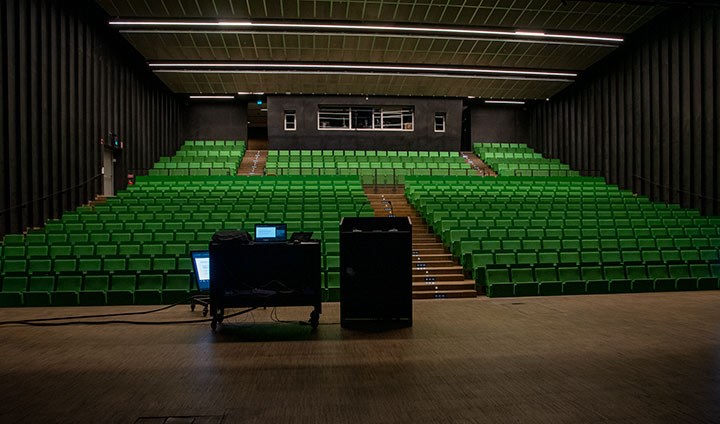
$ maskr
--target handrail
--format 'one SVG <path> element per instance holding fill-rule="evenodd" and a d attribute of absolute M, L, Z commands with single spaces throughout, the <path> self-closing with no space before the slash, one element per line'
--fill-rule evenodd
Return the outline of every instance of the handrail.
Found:
<path fill-rule="evenodd" d="M 634 179 L 645 181 L 655 186 L 660 188 L 667 189 L 676 193 L 684 194 L 688 195 L 702 199 L 710 200 L 714 202 L 720 202 L 720 200 L 716 198 L 684 190 L 667 186 L 653 181 L 635 174 L 633 174 Z"/>
<path fill-rule="evenodd" d="M 11 211 L 18 209 L 21 209 L 38 202 L 43 201 L 48 199 L 82 187 L 87 185 L 91 182 L 102 177 L 104 174 L 100 173 L 79 184 L 62 190 L 54 193 L 49 194 L 39 198 L 28 201 L 22 204 L 13 206 L 0 211 L 0 216 L 4 215 Z"/>

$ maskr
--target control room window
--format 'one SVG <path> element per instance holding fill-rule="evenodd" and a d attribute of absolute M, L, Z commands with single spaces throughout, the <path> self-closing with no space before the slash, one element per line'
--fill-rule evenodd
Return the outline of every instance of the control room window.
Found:
<path fill-rule="evenodd" d="M 296 129 L 296 114 L 294 110 L 289 110 L 284 112 L 284 129 L 287 131 L 295 131 Z"/>
<path fill-rule="evenodd" d="M 379 131 L 414 131 L 414 108 L 409 106 L 320 106 L 318 113 L 318 130 L 331 130 L 364 131 L 370 130 Z"/>
<path fill-rule="evenodd" d="M 436 114 L 435 112 L 434 127 L 434 131 L 437 132 L 445 132 L 445 128 L 446 114 L 443 112 L 437 112 Z"/>

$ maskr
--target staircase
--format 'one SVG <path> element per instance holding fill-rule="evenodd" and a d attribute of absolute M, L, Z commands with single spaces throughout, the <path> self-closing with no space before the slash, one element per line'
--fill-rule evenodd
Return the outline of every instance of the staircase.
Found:
<path fill-rule="evenodd" d="M 497 176 L 497 173 L 480 159 L 475 153 L 471 152 L 461 152 L 461 154 L 465 159 L 473 168 L 477 170 L 478 175 L 485 176 Z"/>
<path fill-rule="evenodd" d="M 413 299 L 419 299 L 473 297 L 477 296 L 474 280 L 465 280 L 462 267 L 457 264 L 452 256 L 430 230 L 416 210 L 410 205 L 405 197 L 403 186 L 390 186 L 379 190 L 368 186 L 365 191 L 376 216 L 386 217 L 390 215 L 399 216 L 409 216 L 412 222 L 413 276 Z"/>
<path fill-rule="evenodd" d="M 237 175 L 263 175 L 267 159 L 267 150 L 247 150 L 245 154 L 238 170 Z"/>

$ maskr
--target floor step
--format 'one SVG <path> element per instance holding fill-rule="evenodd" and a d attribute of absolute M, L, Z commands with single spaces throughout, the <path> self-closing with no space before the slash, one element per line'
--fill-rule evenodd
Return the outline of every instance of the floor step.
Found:
<path fill-rule="evenodd" d="M 446 259 L 444 260 L 413 260 L 413 268 L 434 269 L 440 268 L 445 269 L 449 267 L 457 266 L 453 259 Z"/>
<path fill-rule="evenodd" d="M 455 273 L 443 274 L 426 274 L 414 273 L 412 277 L 413 283 L 421 283 L 439 281 L 464 281 L 465 279 L 464 275 Z"/>
<path fill-rule="evenodd" d="M 413 299 L 436 299 L 459 298 L 472 298 L 477 297 L 477 292 L 474 290 L 443 290 L 439 291 L 413 291 Z"/>
<path fill-rule="evenodd" d="M 429 247 L 419 248 L 413 247 L 413 255 L 422 255 L 437 254 L 441 254 L 446 253 L 445 249 L 440 245 L 439 247 Z"/>
<path fill-rule="evenodd" d="M 413 291 L 427 291 L 450 290 L 475 290 L 475 282 L 472 280 L 455 280 L 451 281 L 422 282 L 413 282 Z"/>
<path fill-rule="evenodd" d="M 462 267 L 457 264 L 456 260 L 444 247 L 441 241 L 417 212 L 404 195 L 404 187 L 398 185 L 392 189 L 399 193 L 372 193 L 368 187 L 364 188 L 377 217 L 392 215 L 398 217 L 408 216 L 413 221 L 412 236 L 412 243 L 413 255 L 412 264 L 413 298 L 420 299 L 466 297 L 473 297 L 477 295 L 474 281 L 465 279 Z"/>

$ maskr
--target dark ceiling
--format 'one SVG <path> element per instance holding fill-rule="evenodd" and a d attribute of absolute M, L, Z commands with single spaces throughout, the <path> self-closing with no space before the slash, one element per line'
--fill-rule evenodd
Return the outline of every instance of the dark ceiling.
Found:
<path fill-rule="evenodd" d="M 177 25 L 136 25 L 114 26 L 151 64 L 170 63 L 170 68 L 152 68 L 174 92 L 194 94 L 232 94 L 240 92 L 396 95 L 405 96 L 447 96 L 513 99 L 545 99 L 572 83 L 574 77 L 541 75 L 537 72 L 579 73 L 617 48 L 621 42 L 536 36 L 531 33 L 596 36 L 622 38 L 662 11 L 659 6 L 603 2 L 548 0 L 349 0 L 96 0 L 114 20 L 153 20 Z M 217 25 L 217 21 L 244 21 L 271 25 L 226 27 Z M 329 24 L 324 28 L 282 27 L 287 24 Z M 334 69 L 298 69 L 293 66 L 343 65 Z M 375 70 L 377 66 L 414 67 L 424 70 Z M 342 67 L 350 65 L 370 66 L 365 71 L 351 73 Z M 477 29 L 511 33 L 507 34 L 474 34 Z M 529 71 L 536 74 L 509 75 L 503 71 Z M 516 31 L 532 32 L 527 36 L 515 35 Z M 347 28 L 348 24 L 375 28 Z M 422 28 L 406 30 L 386 27 Z M 224 69 L 212 67 L 222 62 Z"/>

